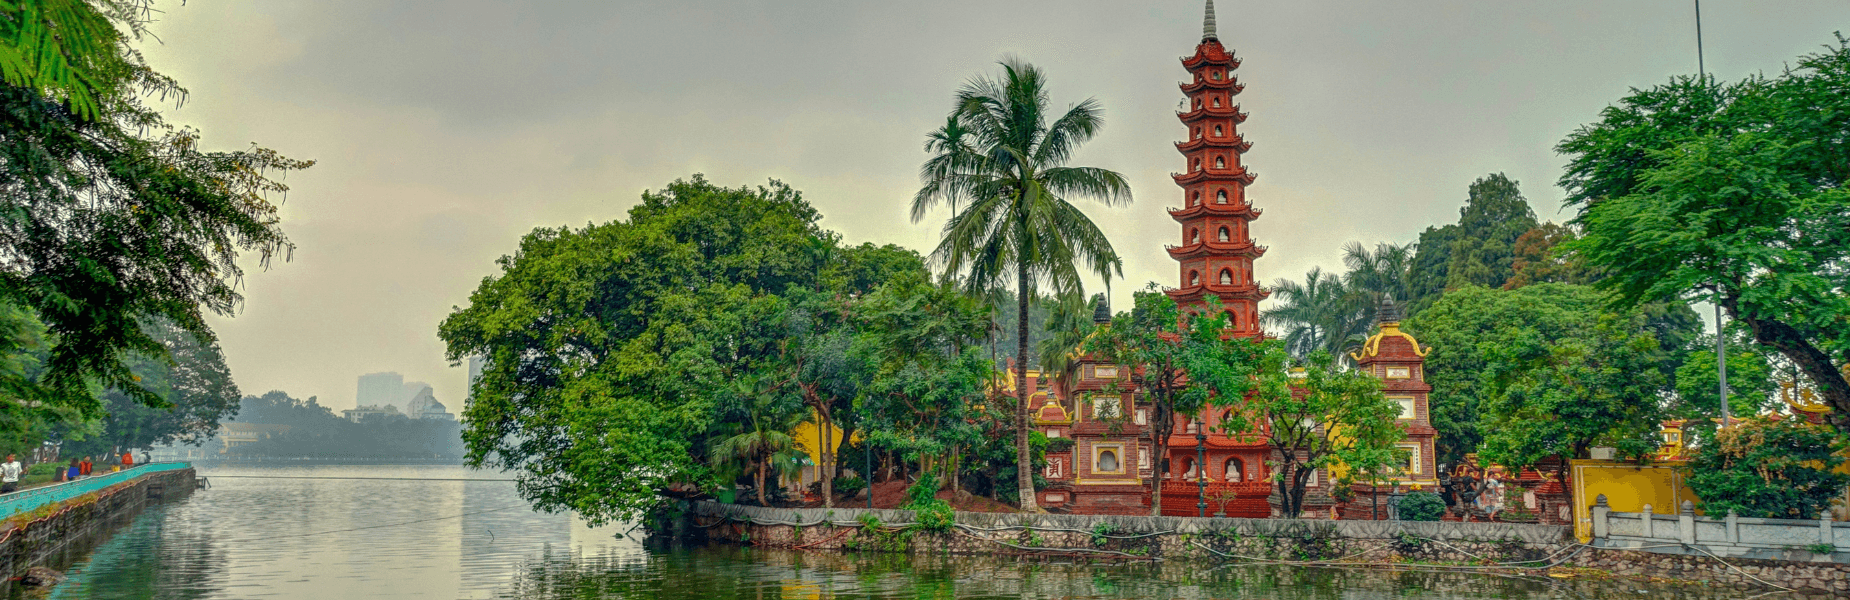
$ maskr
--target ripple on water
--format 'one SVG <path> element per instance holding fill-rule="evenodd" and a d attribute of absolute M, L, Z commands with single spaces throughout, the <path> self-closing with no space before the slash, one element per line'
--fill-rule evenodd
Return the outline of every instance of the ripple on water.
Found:
<path fill-rule="evenodd" d="M 1679 600 L 1745 598 L 1752 594 L 1696 587 L 1643 586 L 1625 582 L 1559 581 L 1466 574 L 1257 567 L 1212 568 L 1181 563 L 1114 565 L 1033 564 L 993 557 L 924 557 L 793 552 L 723 546 L 648 549 L 621 534 L 628 526 L 590 527 L 571 516 L 534 513 L 507 482 L 238 479 L 228 475 L 323 477 L 500 478 L 498 474 L 441 466 L 270 466 L 202 469 L 213 485 L 189 497 L 151 506 L 68 568 L 72 579 L 53 590 L 52 598 L 124 598 L 185 599 L 254 598 L 310 599 L 371 598 L 643 599 L 647 600 L 833 598 L 1079 599 L 1134 598 L 1310 600 L 1648 597 Z"/>

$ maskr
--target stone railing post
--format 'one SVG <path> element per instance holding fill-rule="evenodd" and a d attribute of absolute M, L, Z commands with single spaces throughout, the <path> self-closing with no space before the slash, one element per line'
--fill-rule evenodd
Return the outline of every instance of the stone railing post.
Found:
<path fill-rule="evenodd" d="M 1592 537 L 1596 539 L 1606 539 L 1609 535 L 1608 515 L 1611 511 L 1607 497 L 1603 494 L 1599 494 L 1596 498 L 1596 502 L 1591 510 L 1592 528 Z"/>
<path fill-rule="evenodd" d="M 1827 545 L 1831 545 L 1835 549 L 1835 538 L 1831 514 L 1827 506 L 1826 510 L 1821 511 L 1820 520 L 1820 543 Z"/>
<path fill-rule="evenodd" d="M 1734 509 L 1730 509 L 1726 516 L 1726 531 L 1727 541 L 1731 544 L 1740 544 L 1739 516 Z"/>
<path fill-rule="evenodd" d="M 1679 515 L 1679 538 L 1680 542 L 1686 545 L 1691 545 L 1695 544 L 1695 528 L 1693 506 L 1691 501 L 1686 500 L 1681 505 Z"/>
<path fill-rule="evenodd" d="M 1644 537 L 1649 538 L 1655 538 L 1653 511 L 1653 507 L 1649 504 L 1644 504 L 1641 509 L 1642 527 L 1641 531 Z"/>

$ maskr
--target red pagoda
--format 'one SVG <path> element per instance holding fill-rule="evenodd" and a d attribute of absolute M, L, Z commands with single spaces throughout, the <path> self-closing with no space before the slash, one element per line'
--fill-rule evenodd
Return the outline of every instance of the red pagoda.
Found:
<path fill-rule="evenodd" d="M 1183 208 L 1169 210 L 1172 217 L 1181 224 L 1182 244 L 1166 248 L 1179 265 L 1181 286 L 1167 292 L 1183 308 L 1205 307 L 1207 297 L 1215 296 L 1232 319 L 1232 335 L 1251 338 L 1261 335 L 1256 304 L 1269 294 L 1254 281 L 1253 262 L 1266 251 L 1251 240 L 1248 224 L 1261 214 L 1246 198 L 1245 189 L 1256 177 L 1241 164 L 1241 156 L 1252 146 L 1236 130 L 1246 117 L 1232 99 L 1244 89 L 1233 74 L 1241 62 L 1218 41 L 1212 0 L 1207 1 L 1203 37 L 1192 56 L 1182 59 L 1183 66 L 1192 74 L 1192 81 L 1181 85 L 1190 109 L 1177 115 L 1187 128 L 1188 139 L 1175 145 L 1186 158 L 1186 171 L 1172 176 L 1183 191 Z"/>

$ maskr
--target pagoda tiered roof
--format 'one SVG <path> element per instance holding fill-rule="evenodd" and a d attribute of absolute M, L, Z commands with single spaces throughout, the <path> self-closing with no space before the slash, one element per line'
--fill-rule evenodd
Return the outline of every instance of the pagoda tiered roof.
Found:
<path fill-rule="evenodd" d="M 1206 39 L 1196 47 L 1196 53 L 1192 56 L 1180 58 L 1185 68 L 1192 71 L 1201 66 L 1225 66 L 1231 69 L 1239 67 L 1240 60 L 1227 51 L 1223 45 L 1216 39 Z"/>
<path fill-rule="evenodd" d="M 1247 118 L 1247 113 L 1238 111 L 1239 105 L 1235 104 L 1230 106 L 1216 107 L 1209 107 L 1205 106 L 1191 111 L 1177 113 L 1178 118 L 1185 124 L 1191 124 L 1209 118 L 1231 118 L 1236 125 L 1244 122 Z"/>
<path fill-rule="evenodd" d="M 1204 136 L 1190 141 L 1174 143 L 1179 151 L 1186 153 L 1205 148 L 1229 148 L 1242 155 L 1251 148 L 1252 143 L 1243 139 L 1243 135 L 1236 133 L 1229 139 L 1215 139 L 1210 136 Z"/>
<path fill-rule="evenodd" d="M 1208 180 L 1237 181 L 1245 185 L 1251 185 L 1256 179 L 1256 175 L 1242 166 L 1237 168 L 1225 169 L 1204 168 L 1195 170 L 1188 173 L 1173 173 L 1172 177 L 1178 185 L 1187 185 Z"/>
<path fill-rule="evenodd" d="M 1180 260 L 1202 256 L 1212 255 L 1217 256 L 1248 256 L 1256 258 L 1263 254 L 1263 250 L 1251 240 L 1226 242 L 1212 241 L 1204 241 L 1182 246 L 1165 246 L 1166 250 L 1173 259 Z"/>
<path fill-rule="evenodd" d="M 1185 222 L 1204 215 L 1223 216 L 1246 216 L 1249 220 L 1255 219 L 1262 214 L 1263 210 L 1253 207 L 1250 203 L 1244 204 L 1222 204 L 1202 203 L 1192 207 L 1178 209 L 1172 208 L 1167 210 L 1174 220 L 1181 222 Z"/>
<path fill-rule="evenodd" d="M 1179 304 L 1198 304 L 1211 294 L 1221 298 L 1238 298 L 1258 301 L 1270 296 L 1270 292 L 1255 284 L 1245 283 L 1224 286 L 1210 283 L 1203 283 L 1176 289 L 1164 289 L 1165 293 Z M 1266 247 L 1259 246 L 1258 251 L 1262 255 Z"/>

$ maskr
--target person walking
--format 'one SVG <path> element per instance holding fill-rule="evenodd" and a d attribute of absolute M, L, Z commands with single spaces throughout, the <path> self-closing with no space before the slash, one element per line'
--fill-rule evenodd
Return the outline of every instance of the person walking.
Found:
<path fill-rule="evenodd" d="M 0 463 L 0 493 L 11 493 L 17 490 L 19 480 L 23 471 L 23 467 L 16 459 L 16 454 L 7 454 L 5 463 Z"/>

